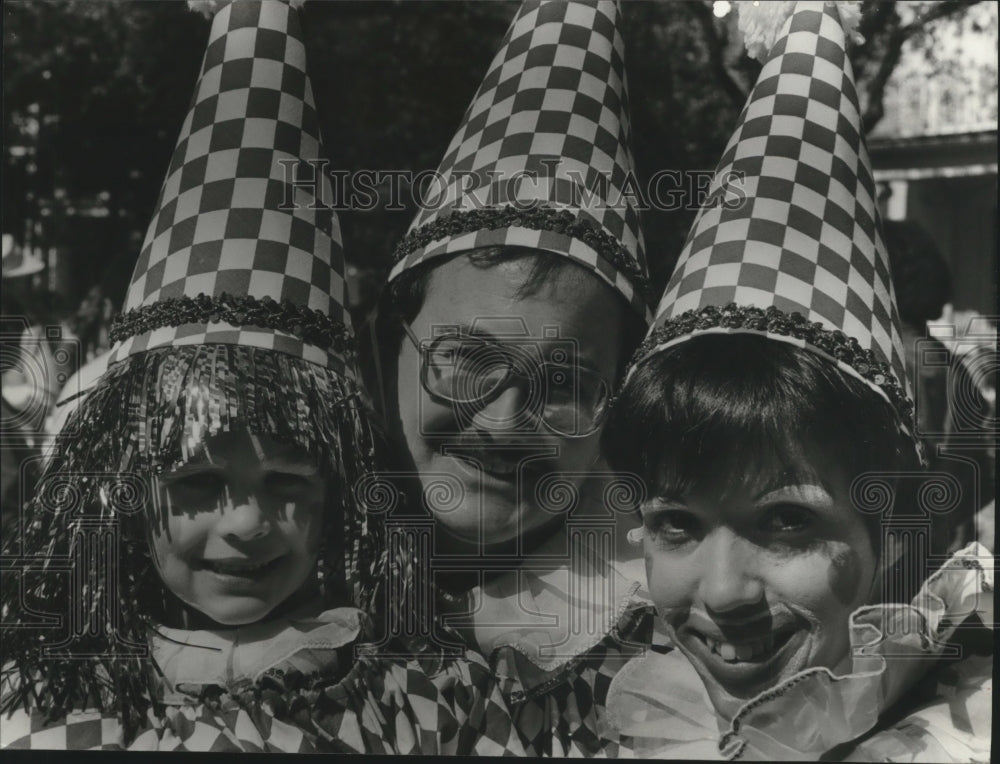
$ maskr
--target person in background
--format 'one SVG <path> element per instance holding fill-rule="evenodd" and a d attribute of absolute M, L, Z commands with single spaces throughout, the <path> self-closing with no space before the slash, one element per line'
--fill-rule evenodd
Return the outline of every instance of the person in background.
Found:
<path fill-rule="evenodd" d="M 989 422 L 995 419 L 995 369 L 982 374 L 983 364 L 977 362 L 985 346 L 962 339 L 978 317 L 967 313 L 955 315 L 951 306 L 952 280 L 949 268 L 933 239 L 916 221 L 883 221 L 883 231 L 896 292 L 907 373 L 915 384 L 915 414 L 917 433 L 922 439 L 931 469 L 946 471 L 956 479 L 960 495 L 954 509 L 938 520 L 939 527 L 935 535 L 935 553 L 950 553 L 976 538 L 990 549 L 994 549 L 992 509 L 995 487 L 995 466 L 991 438 L 986 437 Z M 989 342 L 986 335 L 979 342 Z"/>
<path fill-rule="evenodd" d="M 86 363 L 108 351 L 111 345 L 108 333 L 114 314 L 114 307 L 110 298 L 105 295 L 101 285 L 92 287 L 69 322 L 80 344 L 81 362 Z"/>

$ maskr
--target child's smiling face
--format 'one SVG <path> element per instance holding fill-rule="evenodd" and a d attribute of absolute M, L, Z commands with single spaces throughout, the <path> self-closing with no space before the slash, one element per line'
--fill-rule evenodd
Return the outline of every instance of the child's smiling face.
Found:
<path fill-rule="evenodd" d="M 326 480 L 315 461 L 295 447 L 280 444 L 270 437 L 241 430 L 208 437 L 203 449 L 181 468 L 161 474 L 154 482 L 158 504 L 151 532 L 151 550 L 162 580 L 173 594 L 220 625 L 239 625 L 257 622 L 305 585 L 314 572 L 322 536 Z"/>
<path fill-rule="evenodd" d="M 728 720 L 747 699 L 806 668 L 824 666 L 833 669 L 849 654 L 848 619 L 851 612 L 870 600 L 879 564 L 866 524 L 850 501 L 850 481 L 831 459 L 800 449 L 790 463 L 779 465 L 775 459 L 761 475 L 744 485 L 722 486 L 728 490 L 653 498 L 642 506 L 646 567 L 651 595 L 680 648 L 700 674 L 718 712 Z"/>

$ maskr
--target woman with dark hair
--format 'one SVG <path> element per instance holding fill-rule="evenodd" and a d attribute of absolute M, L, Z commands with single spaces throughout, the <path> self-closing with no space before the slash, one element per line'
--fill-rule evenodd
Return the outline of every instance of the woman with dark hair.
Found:
<path fill-rule="evenodd" d="M 975 543 L 942 563 L 931 556 L 932 515 L 952 508 L 951 476 L 921 470 L 887 254 L 882 242 L 839 4 L 801 2 L 787 6 L 740 6 L 740 26 L 772 48 L 715 177 L 743 177 L 744 204 L 702 208 L 605 428 L 603 446 L 614 468 L 635 471 L 648 487 L 635 540 L 643 545 L 648 586 L 665 639 L 617 673 L 608 692 L 608 734 L 644 756 L 684 758 L 952 761 L 986 760 L 991 742 L 992 556 Z"/>

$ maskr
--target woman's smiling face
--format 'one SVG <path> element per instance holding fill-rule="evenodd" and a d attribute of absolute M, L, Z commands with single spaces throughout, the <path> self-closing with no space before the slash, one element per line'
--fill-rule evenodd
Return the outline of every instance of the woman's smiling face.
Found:
<path fill-rule="evenodd" d="M 729 720 L 743 702 L 805 668 L 824 666 L 833 669 L 849 654 L 848 619 L 852 611 L 870 600 L 879 563 L 866 524 L 850 501 L 850 481 L 831 459 L 807 458 L 800 448 L 790 464 L 779 465 L 774 459 L 762 476 L 714 495 L 659 496 L 642 505 L 646 566 L 651 595 L 679 647 L 700 674 L 719 714 Z"/>
<path fill-rule="evenodd" d="M 260 620 L 304 586 L 311 577 L 317 561 L 323 529 L 323 510 L 327 484 L 315 461 L 295 447 L 282 445 L 266 435 L 253 435 L 244 430 L 209 437 L 202 450 L 181 468 L 159 475 L 155 481 L 157 506 L 151 532 L 151 550 L 162 580 L 173 594 L 220 625 L 244 625 Z"/>

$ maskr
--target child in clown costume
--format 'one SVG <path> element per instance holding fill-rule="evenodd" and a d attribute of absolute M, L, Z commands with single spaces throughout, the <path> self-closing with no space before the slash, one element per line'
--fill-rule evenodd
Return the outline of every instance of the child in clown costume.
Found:
<path fill-rule="evenodd" d="M 623 740 L 638 756 L 748 760 L 989 761 L 991 740 L 993 556 L 975 543 L 946 560 L 928 559 L 931 513 L 948 510 L 948 474 L 921 472 L 897 313 L 841 19 L 857 17 L 857 8 L 821 2 L 740 5 L 740 25 L 766 61 L 712 182 L 713 203 L 700 212 L 605 430 L 605 446 L 615 466 L 640 473 L 650 488 L 640 510 L 647 579 L 665 643 L 619 671 L 608 690 L 608 737 Z"/>
<path fill-rule="evenodd" d="M 367 405 L 355 379 L 353 340 L 344 306 L 343 256 L 337 220 L 315 186 L 288 184 L 287 169 L 322 156 L 298 10 L 282 0 L 195 3 L 215 16 L 202 72 L 114 333 L 110 366 L 70 418 L 16 536 L 4 540 L 1 746 L 7 748 L 468 753 L 495 754 L 522 751 L 484 661 L 473 654 L 444 656 L 425 644 L 421 657 L 379 657 L 359 649 L 372 638 L 371 616 L 381 613 L 379 586 L 390 571 L 377 516 L 369 516 L 354 484 L 379 465 Z M 299 178 L 312 177 L 312 167 L 295 167 Z"/>

